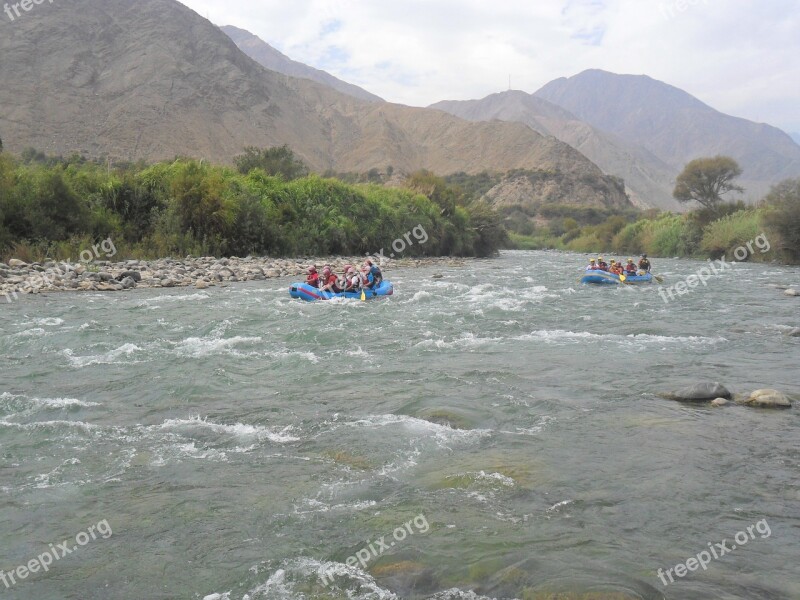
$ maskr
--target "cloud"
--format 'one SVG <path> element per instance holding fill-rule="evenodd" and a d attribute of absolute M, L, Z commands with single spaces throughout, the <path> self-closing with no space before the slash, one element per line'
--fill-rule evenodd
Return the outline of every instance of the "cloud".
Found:
<path fill-rule="evenodd" d="M 239 0 L 236 4 L 219 0 L 183 0 L 185 4 L 218 24 L 232 24 L 250 30 L 294 59 L 327 71 L 395 102 L 424 106 L 439 100 L 478 98 L 507 88 L 510 74 L 514 88 L 532 92 L 554 78 L 568 76 L 593 67 L 620 73 L 646 74 L 681 88 L 721 111 L 796 131 L 800 130 L 800 62 L 796 58 L 800 53 L 800 4 L 795 0 L 770 0 L 769 4 L 748 0 L 503 0 L 405 0 L 396 3 L 373 0 L 298 0 L 292 4 L 275 0 Z"/>

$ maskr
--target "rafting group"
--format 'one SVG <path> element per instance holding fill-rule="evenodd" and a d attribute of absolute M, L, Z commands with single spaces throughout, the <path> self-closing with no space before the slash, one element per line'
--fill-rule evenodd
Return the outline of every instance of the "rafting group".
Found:
<path fill-rule="evenodd" d="M 590 263 L 587 267 L 587 270 L 595 270 L 604 271 L 620 275 L 630 275 L 632 276 L 639 275 L 643 276 L 651 271 L 651 264 L 646 254 L 643 254 L 637 266 L 632 258 L 628 258 L 627 264 L 623 265 L 622 261 L 617 261 L 612 259 L 608 265 L 601 256 L 596 259 L 590 259 Z"/>
<path fill-rule="evenodd" d="M 307 277 L 305 282 L 293 284 L 290 288 L 290 295 L 294 298 L 298 298 L 311 301 L 316 300 L 325 300 L 338 297 L 367 299 L 393 295 L 393 287 L 391 283 L 384 280 L 380 267 L 368 258 L 358 271 L 353 265 L 345 265 L 343 269 L 343 276 L 338 276 L 329 265 L 325 266 L 320 274 L 314 264 L 307 269 Z"/>
<path fill-rule="evenodd" d="M 612 259 L 609 264 L 601 257 L 591 259 L 580 282 L 591 284 L 627 284 L 650 283 L 653 279 L 651 272 L 651 264 L 646 254 L 642 254 L 637 266 L 632 258 L 628 259 L 626 264 Z"/>

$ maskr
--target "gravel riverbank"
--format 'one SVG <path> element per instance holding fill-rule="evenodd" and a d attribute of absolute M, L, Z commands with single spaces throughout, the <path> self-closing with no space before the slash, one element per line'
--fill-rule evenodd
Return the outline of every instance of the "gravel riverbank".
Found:
<path fill-rule="evenodd" d="M 323 265 L 330 264 L 336 273 L 341 273 L 344 264 L 361 265 L 365 257 L 344 257 L 281 259 L 264 257 L 228 258 L 202 257 L 187 257 L 183 259 L 129 260 L 120 262 L 98 261 L 83 263 L 48 261 L 29 263 L 16 259 L 0 264 L 0 298 L 5 297 L 9 302 L 20 295 L 65 291 L 120 291 L 137 288 L 164 288 L 193 286 L 200 289 L 243 281 L 254 281 L 293 276 L 303 279 L 309 265 L 315 264 L 321 269 Z M 462 266 L 466 260 L 461 258 L 442 257 L 438 258 L 418 258 L 384 259 L 382 266 L 387 271 L 398 268 L 415 268 L 439 265 L 448 266 Z"/>

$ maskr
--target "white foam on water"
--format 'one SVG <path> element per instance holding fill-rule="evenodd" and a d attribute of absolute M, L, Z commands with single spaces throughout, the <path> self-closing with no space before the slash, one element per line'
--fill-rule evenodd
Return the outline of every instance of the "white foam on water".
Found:
<path fill-rule="evenodd" d="M 25 430 L 32 430 L 54 428 L 52 429 L 63 427 L 75 429 L 80 429 L 87 432 L 92 432 L 100 428 L 96 425 L 79 421 L 53 420 L 45 421 L 39 421 L 28 423 L 20 423 L 12 422 L 7 419 L 0 419 L 0 426 Z"/>
<path fill-rule="evenodd" d="M 416 434 L 418 438 L 428 439 L 433 433 L 433 438 L 440 444 L 474 441 L 492 434 L 492 430 L 482 429 L 456 429 L 444 424 L 440 424 L 406 415 L 386 414 L 368 416 L 353 422 L 346 423 L 346 425 L 358 427 L 395 427 L 400 426 L 410 433 Z"/>
<path fill-rule="evenodd" d="M 244 439 L 268 440 L 275 443 L 288 443 L 297 441 L 301 439 L 288 433 L 293 430 L 293 426 L 287 426 L 278 431 L 261 426 L 255 426 L 241 423 L 229 424 L 221 424 L 202 419 L 198 416 L 193 416 L 187 419 L 169 419 L 156 427 L 163 430 L 179 430 L 203 429 Z"/>
<path fill-rule="evenodd" d="M 503 340 L 500 338 L 494 338 L 490 337 L 486 338 L 479 337 L 471 332 L 465 332 L 458 338 L 448 341 L 441 339 L 429 339 L 423 340 L 414 345 L 414 347 L 421 348 L 450 349 L 465 349 L 476 348 L 491 344 L 495 344 Z"/>
<path fill-rule="evenodd" d="M 42 328 L 31 328 L 12 334 L 12 337 L 40 337 L 50 335 L 52 335 L 52 332 L 49 332 Z"/>
<path fill-rule="evenodd" d="M 687 336 L 666 336 L 646 334 L 631 334 L 627 335 L 613 334 L 597 334 L 585 331 L 577 332 L 562 330 L 538 330 L 530 333 L 512 338 L 521 341 L 527 341 L 538 340 L 547 343 L 557 343 L 561 342 L 572 343 L 581 343 L 589 341 L 610 341 L 625 345 L 645 344 L 712 345 L 727 342 L 727 338 L 719 337 Z"/>
<path fill-rule="evenodd" d="M 303 515 L 317 513 L 338 512 L 336 511 L 347 512 L 356 512 L 373 508 L 377 506 L 377 502 L 373 500 L 365 501 L 359 501 L 351 503 L 329 504 L 316 499 L 307 498 L 302 500 L 302 506 L 295 505 L 293 512 L 297 515 Z M 307 507 L 307 511 L 302 509 Z"/>
<path fill-rule="evenodd" d="M 373 577 L 358 567 L 350 567 L 342 563 L 327 561 L 321 561 L 312 558 L 302 557 L 284 560 L 265 582 L 248 591 L 241 600 L 300 600 L 324 596 L 328 593 L 337 598 L 342 594 L 350 600 L 397 600 L 397 596 L 390 591 L 379 586 Z M 220 596 L 219 600 L 232 600 Z M 326 586 L 323 577 L 327 578 L 328 586 Z"/>
<path fill-rule="evenodd" d="M 203 357 L 224 354 L 238 356 L 242 356 L 243 354 L 256 355 L 256 352 L 243 353 L 235 347 L 238 345 L 258 343 L 262 341 L 262 337 L 249 337 L 238 336 L 231 338 L 221 338 L 217 337 L 209 338 L 201 338 L 193 337 L 183 340 L 176 345 L 175 349 L 177 353 L 184 356 L 197 357 Z"/>
<path fill-rule="evenodd" d="M 499 600 L 499 599 L 477 594 L 473 591 L 469 590 L 469 591 L 462 590 L 458 588 L 452 588 L 437 593 L 430 597 L 430 600 Z M 515 600 L 517 599 L 504 598 L 501 600 Z"/>
<path fill-rule="evenodd" d="M 109 364 L 130 364 L 141 361 L 133 361 L 131 356 L 137 352 L 141 352 L 143 348 L 131 343 L 127 343 L 119 347 L 111 350 L 104 354 L 84 356 L 75 356 L 73 350 L 69 348 L 63 350 L 62 352 L 67 358 L 71 366 L 81 368 L 92 365 Z"/>
<path fill-rule="evenodd" d="M 33 318 L 31 321 L 20 324 L 24 326 L 32 324 L 39 326 L 59 326 L 64 324 L 66 322 L 60 318 Z"/>
<path fill-rule="evenodd" d="M 559 510 L 563 507 L 567 506 L 574 503 L 574 500 L 564 500 L 553 505 L 546 510 L 547 513 L 555 512 Z"/>

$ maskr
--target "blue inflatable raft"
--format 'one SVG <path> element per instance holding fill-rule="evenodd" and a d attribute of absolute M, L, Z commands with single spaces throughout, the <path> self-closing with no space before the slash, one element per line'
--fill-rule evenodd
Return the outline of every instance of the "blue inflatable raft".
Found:
<path fill-rule="evenodd" d="M 306 300 L 306 301 L 327 300 L 335 298 L 348 298 L 357 300 L 361 298 L 361 292 L 349 292 L 335 293 L 327 291 L 322 291 L 305 283 L 296 283 L 291 285 L 289 290 L 291 298 Z M 385 279 L 380 285 L 373 289 L 364 289 L 365 299 L 369 300 L 393 295 L 393 284 Z"/>
<path fill-rule="evenodd" d="M 645 275 L 625 276 L 624 283 L 617 274 L 599 270 L 586 269 L 585 275 L 581 279 L 581 283 L 586 284 L 605 284 L 618 285 L 622 283 L 629 284 L 642 284 L 651 283 L 653 279 L 652 273 L 646 273 Z"/>

